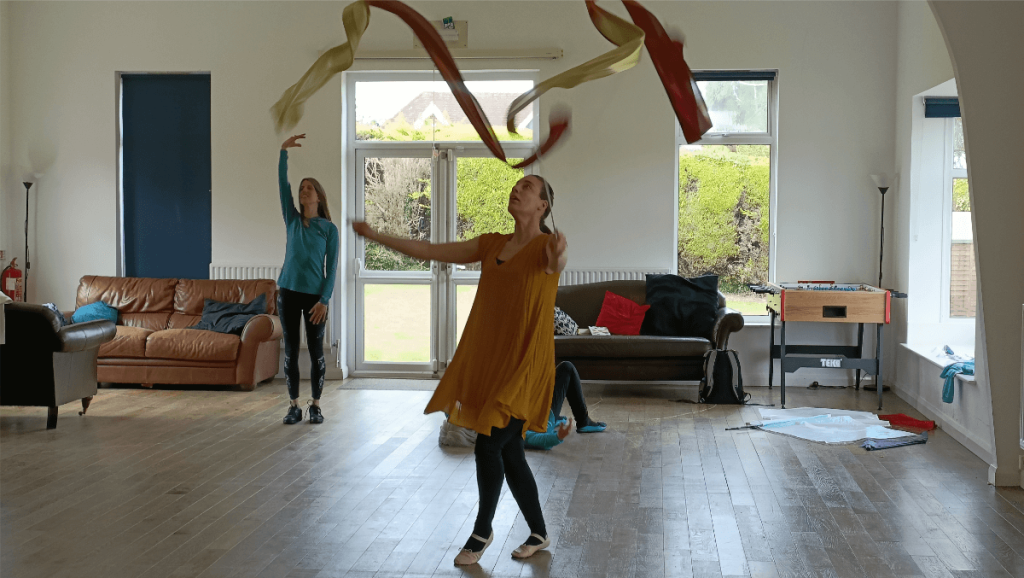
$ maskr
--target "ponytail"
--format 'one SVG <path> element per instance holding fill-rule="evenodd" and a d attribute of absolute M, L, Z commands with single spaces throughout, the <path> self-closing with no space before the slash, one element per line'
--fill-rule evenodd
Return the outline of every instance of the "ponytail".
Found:
<path fill-rule="evenodd" d="M 534 175 L 542 181 L 544 185 L 544 189 L 541 193 L 541 198 L 548 203 L 548 207 L 542 216 L 540 225 L 539 227 L 541 232 L 547 234 L 552 234 L 552 230 L 547 226 L 545 222 L 550 214 L 553 203 L 554 194 L 552 188 L 546 179 L 538 175 Z"/>

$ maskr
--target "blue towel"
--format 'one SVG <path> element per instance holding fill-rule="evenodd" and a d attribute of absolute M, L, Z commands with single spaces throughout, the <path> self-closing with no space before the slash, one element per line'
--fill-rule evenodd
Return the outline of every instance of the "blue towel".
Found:
<path fill-rule="evenodd" d="M 939 377 L 945 378 L 942 397 L 942 401 L 946 403 L 952 403 L 954 396 L 954 389 L 955 377 L 957 374 L 974 375 L 975 361 L 971 361 L 959 362 L 950 364 L 943 369 Z"/>

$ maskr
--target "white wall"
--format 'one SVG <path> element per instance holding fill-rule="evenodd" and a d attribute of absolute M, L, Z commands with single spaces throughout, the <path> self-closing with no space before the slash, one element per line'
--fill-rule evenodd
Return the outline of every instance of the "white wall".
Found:
<path fill-rule="evenodd" d="M 1020 485 L 1018 458 L 1020 453 L 1022 344 L 1019 312 L 1024 301 L 1024 229 L 1021 225 L 1024 212 L 1024 166 L 1020 161 L 1024 143 L 1024 110 L 1020 105 L 1020 95 L 1024 93 L 1024 78 L 1015 72 L 1024 67 L 1024 46 L 1019 33 L 1020 22 L 1024 22 L 1024 2 L 929 2 L 944 36 L 955 71 L 965 137 L 979 284 L 979 336 L 977 340 L 978 380 L 990 388 L 997 463 L 989 478 L 998 485 Z"/>
<path fill-rule="evenodd" d="M 10 154 L 11 149 L 10 110 L 10 84 L 9 80 L 11 47 L 9 29 L 9 2 L 0 2 L 0 248 L 7 252 L 11 250 L 12 242 L 7 236 L 10 228 L 11 212 L 15 203 L 17 188 L 11 169 Z M 9 263 L 10 255 L 5 252 L 5 259 L 0 261 L 0 269 Z"/>
<path fill-rule="evenodd" d="M 69 307 L 82 274 L 115 274 L 116 123 L 114 107 L 116 71 L 211 71 L 212 82 L 214 262 L 276 263 L 283 259 L 284 235 L 274 195 L 276 150 L 283 137 L 274 134 L 267 109 L 323 50 L 344 40 L 340 17 L 344 3 L 292 2 L 167 3 L 159 2 L 20 2 L 9 5 L 13 44 L 32 44 L 33 50 L 12 54 L 12 141 L 20 144 L 12 157 L 18 171 L 42 172 L 31 299 Z M 780 93 L 777 243 L 777 279 L 819 278 L 872 281 L 877 275 L 878 196 L 867 175 L 893 170 L 896 81 L 897 6 L 890 2 L 689 2 L 647 4 L 663 23 L 686 33 L 686 59 L 695 69 L 778 68 Z M 560 225 L 573 239 L 572 267 L 664 268 L 674 266 L 674 116 L 647 55 L 635 69 L 570 91 L 556 91 L 543 100 L 542 119 L 550 105 L 564 101 L 573 107 L 572 137 L 545 160 L 542 170 L 559 189 Z M 470 48 L 562 48 L 565 57 L 558 61 L 482 62 L 466 68 L 539 68 L 542 78 L 588 60 L 611 46 L 590 26 L 583 2 L 415 2 L 411 4 L 431 20 L 449 16 L 470 21 Z M 340 84 L 337 78 L 309 101 L 300 130 L 310 134 L 309 144 L 293 157 L 292 173 L 316 175 L 330 192 L 340 192 Z M 410 48 L 411 33 L 396 17 L 374 10 L 363 50 Z M 750 383 L 759 382 L 754 368 L 766 367 L 767 330 L 748 326 L 737 343 L 745 352 Z M 853 341 L 853 328 L 809 328 L 792 332 Z M 790 383 L 848 380 L 841 372 L 814 373 L 803 369 Z M 603 6 L 625 17 L 623 6 L 609 2 Z M 356 69 L 374 68 L 361 60 Z"/>

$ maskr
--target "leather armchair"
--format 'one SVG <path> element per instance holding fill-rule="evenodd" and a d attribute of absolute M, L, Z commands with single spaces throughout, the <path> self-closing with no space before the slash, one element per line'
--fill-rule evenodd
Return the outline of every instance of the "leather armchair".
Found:
<path fill-rule="evenodd" d="M 97 358 L 99 347 L 114 338 L 116 330 L 114 323 L 109 321 L 95 321 L 76 324 L 61 328 L 61 323 L 53 311 L 39 305 L 20 303 L 11 303 L 6 306 L 6 343 L 0 346 L 0 405 L 13 406 L 44 406 L 48 408 L 47 430 L 55 428 L 57 420 L 57 407 L 72 401 L 81 400 L 84 414 L 97 390 Z"/>

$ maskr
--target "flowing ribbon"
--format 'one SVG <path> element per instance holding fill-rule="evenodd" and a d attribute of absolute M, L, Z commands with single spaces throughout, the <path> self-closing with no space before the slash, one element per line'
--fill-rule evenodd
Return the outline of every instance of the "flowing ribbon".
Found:
<path fill-rule="evenodd" d="M 353 62 L 354 53 L 369 23 L 370 11 L 365 2 L 358 1 L 345 7 L 341 16 L 347 37 L 346 42 L 323 53 L 298 81 L 286 90 L 280 99 L 271 109 L 276 128 L 278 132 L 292 128 L 298 123 L 303 114 L 303 104 L 335 75 L 350 68 Z"/>
<path fill-rule="evenodd" d="M 515 134 L 514 116 L 551 88 L 570 88 L 632 68 L 639 60 L 641 48 L 645 41 L 689 143 L 696 140 L 712 126 L 691 73 L 682 57 L 682 45 L 670 39 L 656 18 L 632 0 L 623 0 L 636 25 L 630 23 L 596 6 L 595 0 L 586 0 L 588 12 L 594 27 L 617 48 L 542 82 L 513 101 L 507 114 L 508 131 Z M 419 39 L 483 142 L 496 158 L 508 162 L 497 136 L 477 100 L 468 89 L 447 47 L 436 30 L 424 17 L 398 0 L 358 0 L 344 9 L 342 18 L 347 37 L 346 42 L 325 52 L 293 86 L 289 87 L 272 109 L 277 131 L 293 128 L 301 118 L 305 101 L 337 74 L 351 67 L 355 51 L 369 23 L 370 5 L 387 11 L 402 19 Z M 511 166 L 518 168 L 528 166 L 550 150 L 566 132 L 569 126 L 569 116 L 552 112 L 549 118 L 549 135 L 533 155 Z"/>
<path fill-rule="evenodd" d="M 511 103 L 507 116 L 507 128 L 510 133 L 516 133 L 514 119 L 515 115 L 552 88 L 570 89 L 583 83 L 602 78 L 630 69 L 638 63 L 644 42 L 644 32 L 638 27 L 596 6 L 595 0 L 586 0 L 586 4 L 592 23 L 604 37 L 618 47 L 585 63 L 561 73 L 542 82 L 518 97 Z"/>
<path fill-rule="evenodd" d="M 670 38 L 656 17 L 634 0 L 622 0 L 635 24 L 643 30 L 646 36 L 645 44 L 682 128 L 687 143 L 692 143 L 700 139 L 712 126 L 705 104 L 691 72 L 683 57 L 683 43 Z"/>

